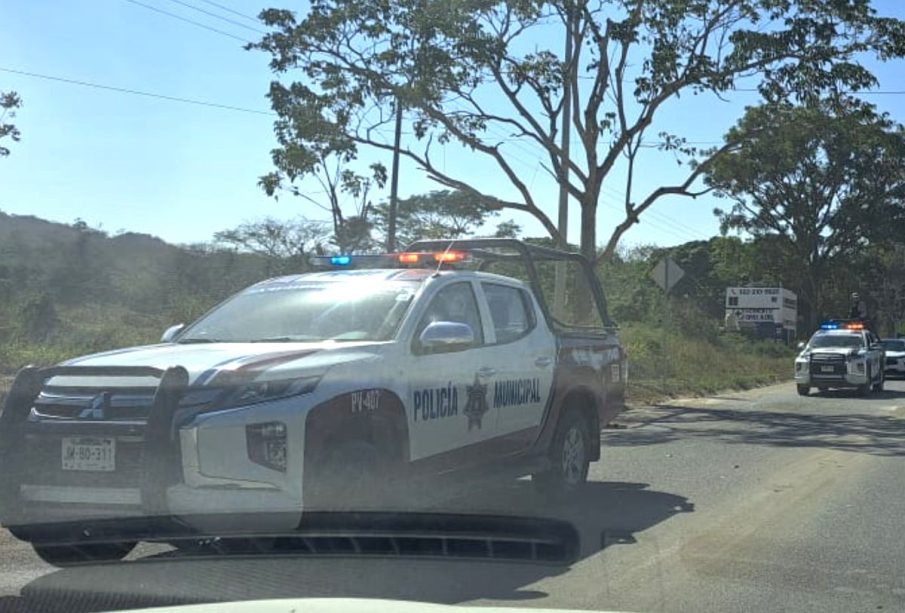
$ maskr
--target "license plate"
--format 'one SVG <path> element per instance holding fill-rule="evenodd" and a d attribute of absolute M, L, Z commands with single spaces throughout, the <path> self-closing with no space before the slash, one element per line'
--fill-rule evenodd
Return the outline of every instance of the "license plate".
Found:
<path fill-rule="evenodd" d="M 115 470 L 115 439 L 111 438 L 81 437 L 67 437 L 62 439 L 62 469 L 76 471 L 110 472 Z"/>
<path fill-rule="evenodd" d="M 822 366 L 821 368 L 821 372 L 827 372 L 831 373 L 835 370 L 833 366 Z"/>

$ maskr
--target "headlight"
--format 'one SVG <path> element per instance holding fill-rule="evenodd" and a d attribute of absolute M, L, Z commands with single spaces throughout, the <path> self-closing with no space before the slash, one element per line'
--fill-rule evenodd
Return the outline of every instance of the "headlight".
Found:
<path fill-rule="evenodd" d="M 310 393 L 314 390 L 321 376 L 251 382 L 239 386 L 229 394 L 223 405 L 217 408 L 227 408 L 248 405 Z"/>
<path fill-rule="evenodd" d="M 853 372 L 857 374 L 864 374 L 865 370 L 865 362 L 861 359 L 856 359 L 848 362 L 849 368 L 849 372 Z"/>

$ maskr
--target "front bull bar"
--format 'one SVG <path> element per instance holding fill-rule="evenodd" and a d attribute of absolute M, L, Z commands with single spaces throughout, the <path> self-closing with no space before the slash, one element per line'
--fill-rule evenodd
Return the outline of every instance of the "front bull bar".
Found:
<path fill-rule="evenodd" d="M 188 372 L 181 366 L 170 367 L 165 370 L 149 367 L 116 367 L 62 366 L 43 369 L 29 365 L 18 372 L 0 412 L 0 525 L 11 526 L 27 521 L 20 495 L 20 490 L 29 469 L 22 460 L 28 417 L 37 397 L 48 379 L 59 376 L 102 377 L 153 377 L 159 379 L 144 429 L 140 463 L 140 482 L 136 485 L 140 489 L 142 510 L 146 517 L 158 517 L 167 515 L 166 491 L 168 487 L 181 481 L 181 454 L 176 432 L 175 416 L 180 400 L 188 386 Z"/>

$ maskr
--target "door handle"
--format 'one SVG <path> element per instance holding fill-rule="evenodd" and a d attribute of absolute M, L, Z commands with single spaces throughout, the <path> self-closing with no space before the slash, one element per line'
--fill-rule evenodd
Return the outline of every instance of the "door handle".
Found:
<path fill-rule="evenodd" d="M 544 356 L 538 357 L 535 361 L 535 365 L 540 368 L 545 368 L 551 365 L 553 360 L 549 357 Z"/>
<path fill-rule="evenodd" d="M 497 371 L 493 368 L 489 367 L 482 367 L 477 372 L 478 377 L 491 377 L 495 375 Z"/>

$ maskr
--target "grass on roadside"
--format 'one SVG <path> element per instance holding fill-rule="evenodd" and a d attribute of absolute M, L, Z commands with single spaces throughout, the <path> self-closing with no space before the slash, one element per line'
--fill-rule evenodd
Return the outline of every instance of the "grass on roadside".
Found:
<path fill-rule="evenodd" d="M 119 307 L 86 306 L 66 310 L 60 313 L 59 322 L 45 340 L 39 341 L 16 336 L 0 343 L 0 375 L 14 373 L 25 365 L 49 366 L 77 356 L 119 348 L 156 342 L 165 328 L 169 323 L 156 316 L 145 315 Z"/>
<path fill-rule="evenodd" d="M 621 337 L 629 356 L 629 381 L 627 393 L 629 403 L 647 403 L 668 397 L 709 394 L 728 389 L 747 389 L 790 379 L 792 368 L 793 350 L 781 344 L 770 341 L 757 341 L 738 336 L 712 335 L 708 338 L 693 337 L 676 331 L 668 331 L 650 326 L 634 325 L 621 329 Z"/>
<path fill-rule="evenodd" d="M 629 355 L 629 374 L 628 399 L 630 403 L 647 403 L 669 397 L 707 394 L 729 389 L 746 389 L 790 379 L 793 351 L 783 345 L 768 341 L 754 341 L 738 336 L 723 336 L 713 333 L 694 337 L 674 330 L 668 332 L 661 328 L 648 325 L 635 324 L 623 327 L 619 333 Z M 76 356 L 117 348 L 156 342 L 161 332 L 169 322 L 123 309 L 109 308 L 90 308 L 73 309 L 64 313 L 58 330 L 45 342 L 15 341 L 0 343 L 0 375 L 10 375 L 26 364 L 48 366 Z"/>

